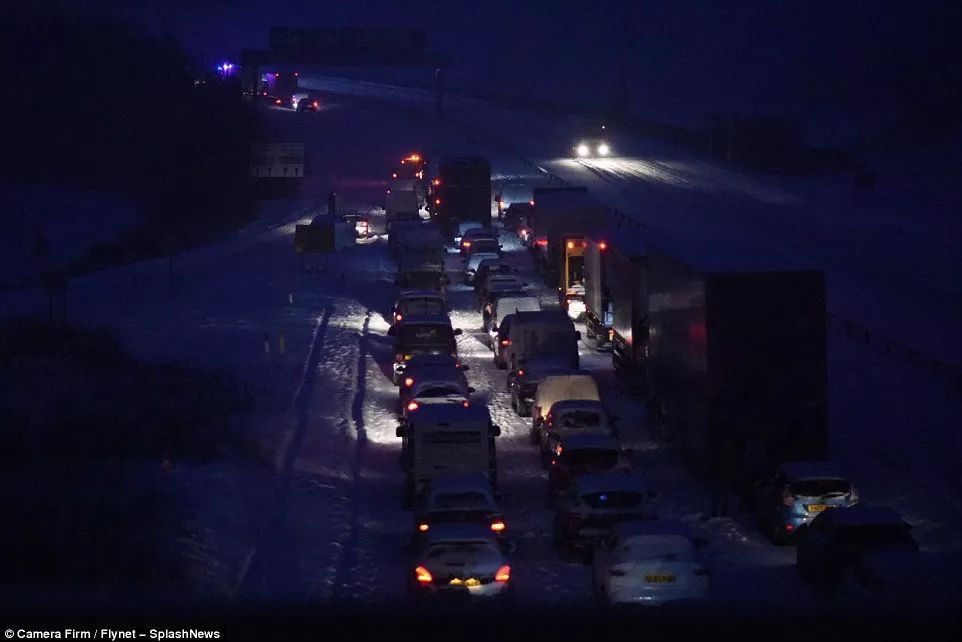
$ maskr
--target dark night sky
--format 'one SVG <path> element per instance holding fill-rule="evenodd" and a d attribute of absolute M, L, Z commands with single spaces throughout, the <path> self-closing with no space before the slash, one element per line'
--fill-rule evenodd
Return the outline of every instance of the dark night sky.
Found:
<path fill-rule="evenodd" d="M 842 2 L 751 0 L 558 1 L 502 0 L 466 2 L 358 0 L 331 2 L 312 0 L 88 0 L 82 5 L 125 18 L 152 33 L 175 35 L 198 61 L 210 65 L 221 59 L 235 59 L 241 48 L 266 46 L 268 28 L 273 25 L 335 26 L 340 25 L 421 27 L 428 33 L 430 46 L 453 55 L 450 83 L 476 87 L 497 87 L 509 91 L 533 91 L 550 97 L 612 95 L 619 77 L 618 51 L 628 42 L 628 79 L 633 102 L 664 108 L 695 102 L 725 108 L 793 104 L 858 108 L 891 101 L 901 69 L 910 64 L 929 73 L 960 53 L 957 34 L 960 23 L 959 2 L 884 0 Z M 82 3 L 64 0 L 33 3 L 73 8 Z"/>

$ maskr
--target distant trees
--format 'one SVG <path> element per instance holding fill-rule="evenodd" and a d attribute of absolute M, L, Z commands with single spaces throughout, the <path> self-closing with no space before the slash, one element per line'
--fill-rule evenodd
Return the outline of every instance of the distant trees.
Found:
<path fill-rule="evenodd" d="M 153 223 L 167 225 L 190 221 L 216 221 L 249 213 L 246 185 L 248 144 L 254 116 L 239 101 L 239 88 L 221 83 L 196 84 L 185 53 L 174 39 L 146 37 L 129 26 L 106 18 L 66 18 L 42 13 L 14 12 L 0 17 L 0 59 L 9 79 L 0 108 L 2 179 L 15 181 L 73 185 L 122 193 L 138 201 Z"/>

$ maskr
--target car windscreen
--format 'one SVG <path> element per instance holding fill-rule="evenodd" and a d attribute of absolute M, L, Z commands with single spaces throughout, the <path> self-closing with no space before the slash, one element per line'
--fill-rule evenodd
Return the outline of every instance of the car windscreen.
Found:
<path fill-rule="evenodd" d="M 400 306 L 401 311 L 403 315 L 418 314 L 441 314 L 445 313 L 444 305 L 442 300 L 435 298 L 426 297 L 424 298 L 415 298 L 405 299 L 401 301 Z"/>
<path fill-rule="evenodd" d="M 842 496 L 848 494 L 851 490 L 851 486 L 850 482 L 840 479 L 828 478 L 826 479 L 810 479 L 793 481 L 789 485 L 790 493 L 796 496 L 809 497 Z"/>
<path fill-rule="evenodd" d="M 497 549 L 494 543 L 483 541 L 452 541 L 431 545 L 428 550 L 426 557 L 429 559 L 436 559 L 442 557 L 452 556 L 473 555 L 486 551 L 496 552 Z"/>
<path fill-rule="evenodd" d="M 398 332 L 398 340 L 401 345 L 417 347 L 418 346 L 435 346 L 446 347 L 454 344 L 454 337 L 453 330 L 448 326 L 440 324 L 426 324 L 424 325 L 406 325 L 401 327 Z"/>
<path fill-rule="evenodd" d="M 601 470 L 614 467 L 618 461 L 619 452 L 615 450 L 599 448 L 585 448 L 574 450 L 563 450 L 563 460 L 566 465 L 573 468 L 589 468 L 597 470 Z"/>
<path fill-rule="evenodd" d="M 560 428 L 583 428 L 587 429 L 600 427 L 602 423 L 602 419 L 600 414 L 594 411 L 586 410 L 577 410 L 562 413 L 556 420 L 556 425 Z"/>
<path fill-rule="evenodd" d="M 592 508 L 605 508 L 609 509 L 626 508 L 634 508 L 639 506 L 645 502 L 646 498 L 645 493 L 636 491 L 603 491 L 586 493 L 581 496 L 582 501 Z"/>

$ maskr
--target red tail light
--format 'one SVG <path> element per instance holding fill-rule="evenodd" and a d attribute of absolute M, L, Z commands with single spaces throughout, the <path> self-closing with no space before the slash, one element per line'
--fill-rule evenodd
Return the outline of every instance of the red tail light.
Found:
<path fill-rule="evenodd" d="M 397 173 L 392 173 L 392 178 L 397 178 Z"/>
<path fill-rule="evenodd" d="M 435 178 L 432 182 L 433 185 L 435 186 L 439 186 L 441 183 L 441 179 L 439 178 Z"/>
<path fill-rule="evenodd" d="M 540 239 L 536 239 L 535 243 L 540 246 L 544 247 L 547 246 L 548 242 L 546 238 L 538 238 Z"/>
<path fill-rule="evenodd" d="M 418 528 L 419 532 L 427 532 L 429 529 L 429 524 L 425 523 L 419 523 Z"/>
<path fill-rule="evenodd" d="M 519 369 L 517 372 L 517 376 L 524 376 L 524 372 L 526 372 L 522 369 Z"/>
<path fill-rule="evenodd" d="M 411 412 L 415 411 L 419 408 L 419 404 L 417 402 L 413 401 L 409 403 L 408 403 L 406 407 L 407 411 Z"/>
<path fill-rule="evenodd" d="M 792 532 L 794 529 L 794 525 L 790 523 L 789 523 L 785 525 L 785 528 L 786 532 Z"/>
<path fill-rule="evenodd" d="M 396 314 L 395 316 L 395 320 L 397 321 L 401 321 L 403 317 L 401 314 Z"/>
<path fill-rule="evenodd" d="M 607 249 L 608 245 L 606 241 L 602 241 L 598 243 L 598 248 L 603 251 Z"/>
<path fill-rule="evenodd" d="M 511 344 L 511 340 L 509 339 L 502 339 L 500 343 L 503 346 L 510 346 Z"/>
<path fill-rule="evenodd" d="M 318 102 L 314 100 L 313 105 L 315 108 L 319 106 Z"/>
<path fill-rule="evenodd" d="M 435 200 L 435 204 L 438 205 L 442 204 L 441 203 L 441 198 L 440 200 L 439 198 Z"/>
<path fill-rule="evenodd" d="M 414 378 L 412 377 L 406 377 L 404 381 L 404 385 L 409 388 L 413 386 L 415 382 Z"/>
<path fill-rule="evenodd" d="M 464 408 L 468 408 L 470 406 L 470 402 L 466 400 L 464 401 L 462 401 L 462 405 Z"/>
<path fill-rule="evenodd" d="M 498 532 L 502 532 L 506 529 L 506 525 L 504 521 L 499 520 L 492 522 L 490 527 L 492 531 Z"/>
<path fill-rule="evenodd" d="M 463 246 L 461 247 L 470 247 L 472 243 L 470 242 L 472 241 L 462 241 L 461 245 Z"/>
<path fill-rule="evenodd" d="M 532 207 L 533 206 L 535 205 L 535 201 L 534 200 L 530 200 L 529 203 Z"/>
<path fill-rule="evenodd" d="M 416 579 L 419 583 L 424 584 L 430 583 L 434 580 L 430 573 L 426 568 L 422 566 L 418 566 L 415 570 Z"/>
<path fill-rule="evenodd" d="M 498 569 L 495 578 L 496 582 L 505 582 L 509 581 L 510 577 L 510 566 L 504 565 Z"/>

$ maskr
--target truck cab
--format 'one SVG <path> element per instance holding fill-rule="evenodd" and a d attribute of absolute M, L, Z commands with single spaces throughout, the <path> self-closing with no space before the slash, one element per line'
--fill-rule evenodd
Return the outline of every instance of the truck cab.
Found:
<path fill-rule="evenodd" d="M 407 441 L 404 458 L 406 474 L 404 501 L 406 507 L 413 505 L 431 481 L 445 475 L 484 474 L 495 487 L 497 482 L 495 440 L 501 433 L 500 427 L 494 424 L 486 407 L 465 402 L 425 404 L 408 414 L 406 422 L 398 426 L 396 434 Z"/>

